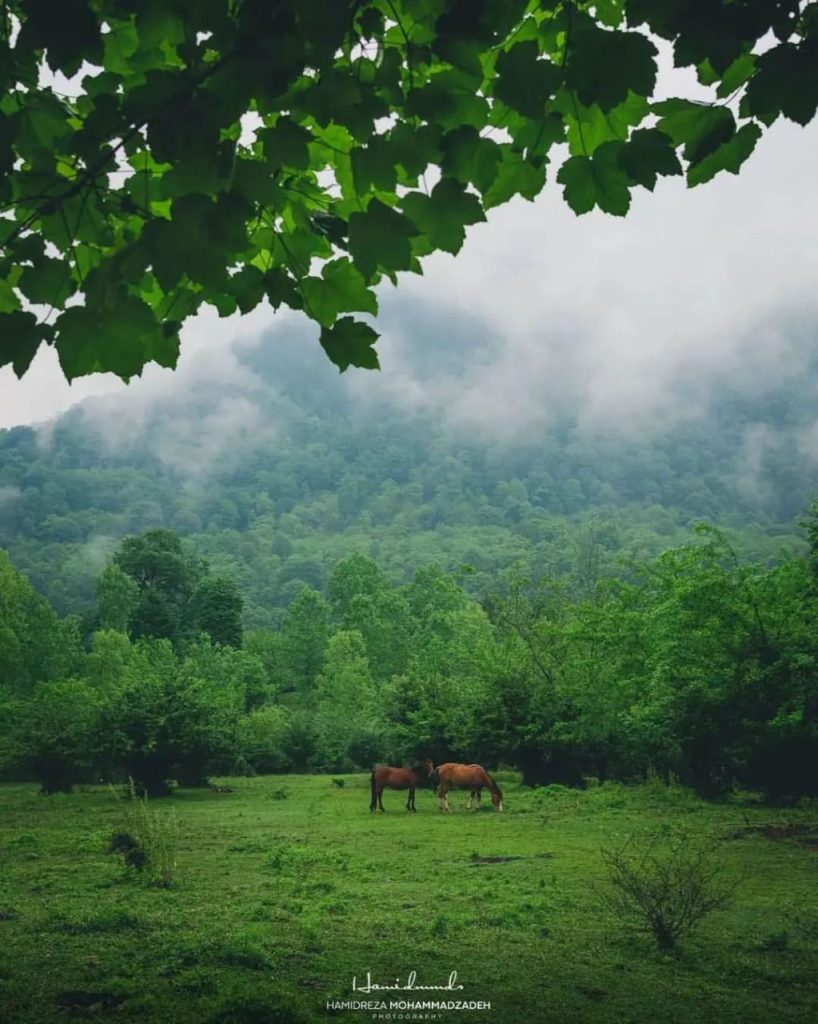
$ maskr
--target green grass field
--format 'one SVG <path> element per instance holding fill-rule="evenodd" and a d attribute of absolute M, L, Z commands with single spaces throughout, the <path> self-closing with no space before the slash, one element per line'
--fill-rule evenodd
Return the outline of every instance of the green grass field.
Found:
<path fill-rule="evenodd" d="M 155 886 L 106 848 L 128 805 L 103 786 L 82 788 L 70 796 L 39 797 L 34 785 L 0 786 L 0 1021 L 18 1024 L 85 1019 L 164 1024 L 275 1024 L 332 1019 L 353 1022 L 373 1019 L 373 1012 L 325 1009 L 328 1001 L 353 999 L 352 976 L 387 984 L 416 970 L 418 984 L 441 984 L 456 970 L 463 992 L 433 997 L 491 1002 L 491 1010 L 439 1012 L 408 1019 L 519 1024 L 527 1022 L 777 1024 L 818 1019 L 818 810 L 769 809 L 749 799 L 709 805 L 677 788 L 602 786 L 580 792 L 551 787 L 529 790 L 501 772 L 507 812 L 465 812 L 466 794 L 453 794 L 451 816 L 440 815 L 431 792 L 419 791 L 414 816 L 403 809 L 405 793 L 385 792 L 386 814 L 370 815 L 368 776 L 348 776 L 342 789 L 325 776 L 222 780 L 233 792 L 181 791 L 152 807 L 177 822 L 176 868 L 170 888 Z M 597 887 L 606 877 L 600 849 L 664 826 L 714 839 L 738 887 L 732 908 L 712 914 L 673 956 L 660 954 L 651 938 L 606 911 Z M 406 994 L 372 994 L 357 999 L 406 999 Z M 777 825 L 766 835 L 749 827 Z"/>

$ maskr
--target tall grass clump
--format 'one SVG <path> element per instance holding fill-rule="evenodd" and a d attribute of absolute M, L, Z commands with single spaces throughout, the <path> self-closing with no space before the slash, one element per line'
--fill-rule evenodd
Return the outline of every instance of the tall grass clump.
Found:
<path fill-rule="evenodd" d="M 120 820 L 111 837 L 108 851 L 122 854 L 125 866 L 142 874 L 144 878 L 154 885 L 168 888 L 174 884 L 177 864 L 178 824 L 174 810 L 156 810 L 150 804 L 147 794 L 138 795 L 133 779 L 129 778 L 128 788 L 124 797 L 112 789 L 120 807 Z"/>
<path fill-rule="evenodd" d="M 633 920 L 652 935 L 661 951 L 669 952 L 675 949 L 679 940 L 688 935 L 711 913 L 730 906 L 737 884 L 727 878 L 722 859 L 712 843 L 682 832 L 672 833 L 664 830 L 634 845 L 626 844 L 623 848 L 602 850 L 602 857 L 608 873 L 608 886 L 597 890 L 607 908 L 618 916 Z"/>

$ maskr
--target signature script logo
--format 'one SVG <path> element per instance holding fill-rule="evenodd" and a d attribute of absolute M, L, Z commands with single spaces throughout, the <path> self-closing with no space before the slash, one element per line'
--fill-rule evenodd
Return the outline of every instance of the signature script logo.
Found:
<path fill-rule="evenodd" d="M 352 978 L 352 987 L 353 991 L 364 993 L 379 992 L 410 991 L 463 991 L 463 985 L 457 983 L 457 971 L 451 972 L 446 983 L 437 985 L 426 985 L 417 983 L 417 971 L 411 970 L 404 984 L 400 978 L 396 978 L 393 984 L 380 984 L 372 980 L 371 972 L 367 972 L 365 982 L 359 983 L 357 976 Z"/>

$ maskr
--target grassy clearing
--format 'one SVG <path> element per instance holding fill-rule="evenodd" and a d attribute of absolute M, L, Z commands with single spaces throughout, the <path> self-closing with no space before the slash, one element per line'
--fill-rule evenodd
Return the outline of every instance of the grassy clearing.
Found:
<path fill-rule="evenodd" d="M 403 810 L 405 794 L 385 792 L 386 814 L 370 815 L 368 778 L 288 777 L 224 780 L 232 792 L 183 791 L 151 808 L 176 817 L 175 870 L 170 888 L 150 883 L 107 849 L 123 809 L 104 786 L 66 796 L 38 797 L 34 786 L 0 786 L 0 1021 L 31 1024 L 87 1018 L 166 1024 L 276 1024 L 325 1020 L 327 999 L 350 999 L 352 976 L 388 982 L 416 970 L 419 984 L 440 984 L 455 970 L 464 989 L 459 998 L 491 1000 L 491 1012 L 447 1012 L 437 1020 L 518 1022 L 766 1024 L 816 1020 L 818 1008 L 818 812 L 813 808 L 774 810 L 747 801 L 713 805 L 672 787 L 607 785 L 579 792 L 550 787 L 527 791 L 501 773 L 507 811 L 464 812 L 466 793 L 452 797 L 452 815 L 440 816 L 431 793 L 419 791 L 415 816 Z M 726 866 L 740 882 L 735 905 L 708 918 L 674 956 L 660 955 L 651 940 L 609 913 L 594 886 L 605 877 L 600 849 L 666 825 L 718 840 Z M 337 1018 L 352 1024 L 372 1016 L 345 1010 Z"/>

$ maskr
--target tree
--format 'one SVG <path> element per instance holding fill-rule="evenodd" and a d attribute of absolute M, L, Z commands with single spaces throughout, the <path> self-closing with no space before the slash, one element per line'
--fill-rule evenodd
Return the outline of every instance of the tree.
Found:
<path fill-rule="evenodd" d="M 150 637 L 171 639 L 174 643 L 193 634 L 194 626 L 191 599 L 204 570 L 203 566 L 185 554 L 179 537 L 171 531 L 163 529 L 151 529 L 138 536 L 126 538 L 114 556 L 113 563 L 138 586 L 139 599 L 130 616 L 130 630 L 133 638 Z"/>
<path fill-rule="evenodd" d="M 322 668 L 328 635 L 328 611 L 325 601 L 317 592 L 303 585 L 288 609 L 276 638 L 277 646 L 275 662 L 279 685 L 284 689 L 296 691 L 303 696 L 309 695 L 312 691 L 317 677 Z"/>
<path fill-rule="evenodd" d="M 83 680 L 39 684 L 30 700 L 21 702 L 14 724 L 12 743 L 16 740 L 19 762 L 24 771 L 30 773 L 40 782 L 42 792 L 48 795 L 58 792 L 68 792 L 87 775 L 95 759 L 99 746 L 100 695 Z"/>
<path fill-rule="evenodd" d="M 36 592 L 26 577 L 14 569 L 4 551 L 0 550 L 0 688 L 12 693 L 28 694 L 37 682 L 64 678 L 74 671 L 79 656 L 79 641 L 73 620 L 59 620 L 47 601 Z"/>
<path fill-rule="evenodd" d="M 356 630 L 343 630 L 334 634 L 329 641 L 323 670 L 317 681 L 318 709 L 316 715 L 318 742 L 317 756 L 322 766 L 332 771 L 347 771 L 371 766 L 380 754 L 374 689 L 363 637 Z"/>
<path fill-rule="evenodd" d="M 531 201 L 545 185 L 547 164 L 565 141 L 569 151 L 556 176 L 573 211 L 626 214 L 634 187 L 654 188 L 658 176 L 686 174 L 689 186 L 699 185 L 723 170 L 736 174 L 765 128 L 781 115 L 803 125 L 813 119 L 818 103 L 818 17 L 815 5 L 792 0 L 703 0 L 686 4 L 655 0 L 430 0 L 281 0 L 137 2 L 124 7 L 113 0 L 65 0 L 57 20 L 47 0 L 9 0 L 0 13 L 0 198 L 6 212 L 0 238 L 0 360 L 23 375 L 42 341 L 55 345 L 66 377 L 111 370 L 127 380 L 150 361 L 176 365 L 179 327 L 205 302 L 225 314 L 268 302 L 301 310 L 320 327 L 322 347 L 337 366 L 377 367 L 376 331 L 349 313 L 377 313 L 376 283 L 404 271 L 420 272 L 420 259 L 434 251 L 459 252 L 468 227 L 517 194 Z M 678 96 L 652 104 L 657 74 L 656 37 L 672 42 L 675 65 L 694 68 L 713 98 L 702 104 Z M 76 97 L 63 96 L 53 76 L 38 75 L 43 61 L 51 72 L 82 76 Z M 54 322 L 25 308 L 29 302 L 59 311 Z M 757 43 L 770 37 L 773 44 L 759 56 Z M 430 189 L 425 173 L 440 172 Z"/>
<path fill-rule="evenodd" d="M 167 792 L 168 781 L 175 778 L 181 783 L 196 785 L 204 782 L 209 765 L 215 761 L 231 762 L 235 755 L 235 733 L 243 703 L 241 689 L 202 677 L 200 659 L 192 658 L 180 664 L 168 640 L 141 640 L 136 647 L 142 666 L 141 673 L 128 675 L 110 697 L 103 710 L 102 731 L 107 759 L 152 796 Z"/>
<path fill-rule="evenodd" d="M 213 643 L 236 648 L 240 648 L 242 644 L 243 632 L 242 620 L 243 600 L 235 581 L 224 577 L 208 575 L 202 579 L 193 595 L 193 614 L 198 628 L 209 635 Z"/>
<path fill-rule="evenodd" d="M 97 600 L 99 627 L 118 631 L 122 633 L 128 633 L 132 618 L 139 604 L 140 593 L 138 584 L 115 563 L 110 563 L 105 569 L 97 581 Z"/>

